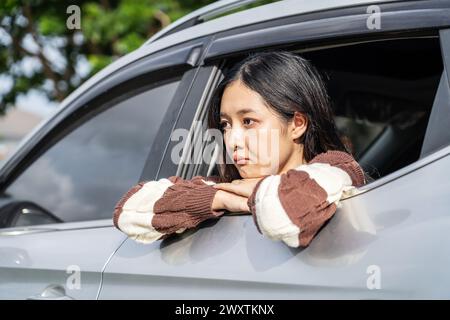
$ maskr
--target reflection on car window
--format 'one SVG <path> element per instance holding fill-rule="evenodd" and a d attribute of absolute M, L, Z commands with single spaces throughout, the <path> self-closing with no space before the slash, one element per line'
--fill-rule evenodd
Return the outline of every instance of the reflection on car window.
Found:
<path fill-rule="evenodd" d="M 179 80 L 154 88 L 134 96 L 110 108 L 84 123 L 48 150 L 23 173 L 8 189 L 7 193 L 15 199 L 31 201 L 41 206 L 65 222 L 110 218 L 117 200 L 124 194 L 129 187 L 137 182 L 158 130 L 179 82 Z"/>

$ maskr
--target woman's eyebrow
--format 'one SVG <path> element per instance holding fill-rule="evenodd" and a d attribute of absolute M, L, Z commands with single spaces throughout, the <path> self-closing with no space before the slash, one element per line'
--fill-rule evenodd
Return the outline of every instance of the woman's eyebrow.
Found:
<path fill-rule="evenodd" d="M 237 115 L 242 115 L 248 113 L 257 113 L 254 109 L 248 108 L 243 108 L 245 109 L 241 109 L 235 113 L 239 114 Z M 228 115 L 226 113 L 222 112 L 220 112 L 220 116 L 223 117 L 227 117 Z"/>

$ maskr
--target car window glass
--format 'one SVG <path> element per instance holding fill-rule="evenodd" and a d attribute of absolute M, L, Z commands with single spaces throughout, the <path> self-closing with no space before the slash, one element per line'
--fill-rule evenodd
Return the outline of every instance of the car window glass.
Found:
<path fill-rule="evenodd" d="M 14 199 L 30 201 L 40 206 L 64 222 L 111 218 L 116 203 L 129 187 L 138 181 L 146 159 L 153 143 L 162 143 L 154 140 L 167 109 L 179 83 L 177 80 L 140 93 L 119 103 L 90 119 L 62 139 L 43 154 L 12 183 L 5 193 Z M 34 221 L 25 218 L 17 220 L 23 225 L 24 221 Z"/>

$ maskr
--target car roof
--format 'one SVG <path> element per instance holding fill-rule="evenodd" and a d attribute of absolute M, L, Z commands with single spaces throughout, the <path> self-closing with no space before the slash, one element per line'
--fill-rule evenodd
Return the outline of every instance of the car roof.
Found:
<path fill-rule="evenodd" d="M 318 1 L 304 0 L 292 0 L 276 1 L 276 2 L 258 6 L 260 7 L 246 9 L 239 14 L 229 14 L 230 18 L 221 20 L 218 24 L 228 29 L 238 26 L 242 26 L 286 16 L 302 14 L 366 4 L 373 4 L 385 2 L 394 2 L 402 0 L 322 0 Z M 192 26 L 204 23 L 208 23 L 207 19 L 213 19 L 219 15 L 228 13 L 235 9 L 241 9 L 246 5 L 256 3 L 262 0 L 220 0 L 196 10 L 172 23 L 168 26 L 158 32 L 143 44 L 143 46 L 147 45 L 171 33 L 192 27 Z M 241 19 L 244 15 L 246 19 Z M 231 21 L 234 25 L 229 25 Z M 207 25 L 208 30 L 211 25 Z"/>
<path fill-rule="evenodd" d="M 229 12 L 234 9 L 241 8 L 245 5 L 249 4 L 254 3 L 261 0 L 219 0 L 194 11 L 178 19 L 155 34 L 142 45 L 146 45 L 169 34 L 179 30 L 184 29 L 190 26 L 195 25 L 204 20 L 220 14 Z"/>

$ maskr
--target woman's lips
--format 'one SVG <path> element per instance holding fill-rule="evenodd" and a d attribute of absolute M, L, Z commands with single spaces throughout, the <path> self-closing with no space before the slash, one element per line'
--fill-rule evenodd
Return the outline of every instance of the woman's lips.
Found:
<path fill-rule="evenodd" d="M 241 159 L 237 161 L 236 164 L 241 165 L 243 165 L 248 164 L 249 160 L 250 159 Z"/>
<path fill-rule="evenodd" d="M 236 156 L 232 159 L 234 160 L 236 164 L 241 165 L 248 164 L 249 162 L 249 158 L 237 157 Z"/>

